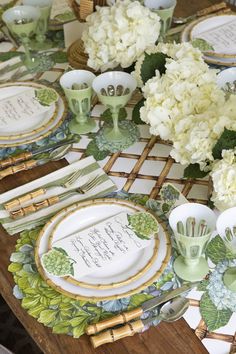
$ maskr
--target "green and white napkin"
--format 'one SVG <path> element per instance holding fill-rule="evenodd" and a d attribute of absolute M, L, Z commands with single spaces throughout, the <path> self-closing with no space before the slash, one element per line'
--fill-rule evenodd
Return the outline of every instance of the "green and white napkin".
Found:
<path fill-rule="evenodd" d="M 18 187 L 0 195 L 0 222 L 7 232 L 12 235 L 27 229 L 31 229 L 37 226 L 45 224 L 46 221 L 57 212 L 62 209 L 73 203 L 87 199 L 91 199 L 104 196 L 116 190 L 116 186 L 113 182 L 102 169 L 93 157 L 88 157 L 75 162 L 67 166 L 47 175 L 22 186 Z M 36 202 L 65 192 L 65 191 L 79 187 L 97 176 L 103 176 L 99 179 L 99 183 L 92 189 L 84 194 L 75 194 L 67 199 L 51 206 L 20 218 L 16 219 L 11 218 L 9 212 L 2 205 L 9 201 L 39 188 L 46 188 L 56 184 L 63 183 L 69 175 L 78 170 L 83 170 L 83 176 L 78 178 L 76 182 L 71 187 L 66 189 L 59 186 L 54 187 L 44 194 L 33 201 Z M 23 206 L 33 203 L 31 201 Z"/>

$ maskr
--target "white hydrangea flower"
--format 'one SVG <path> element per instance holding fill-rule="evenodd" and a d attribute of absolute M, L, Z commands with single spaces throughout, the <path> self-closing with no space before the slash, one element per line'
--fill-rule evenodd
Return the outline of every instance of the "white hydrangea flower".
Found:
<path fill-rule="evenodd" d="M 89 57 L 87 64 L 95 70 L 105 71 L 109 68 L 114 68 L 119 65 L 124 68 L 129 67 L 145 50 L 156 42 L 159 36 L 160 30 L 160 20 L 159 16 L 148 8 L 141 5 L 138 1 L 123 0 L 118 0 L 112 7 L 97 7 L 95 12 L 88 16 L 86 20 L 88 24 L 87 29 L 83 32 L 82 39 L 84 43 L 85 51 Z"/>
<path fill-rule="evenodd" d="M 148 81 L 142 89 L 146 99 L 144 107 L 141 110 L 141 119 L 151 125 L 150 132 L 164 139 L 169 139 L 176 143 L 179 139 L 180 134 L 187 134 L 194 128 L 190 116 L 202 114 L 214 106 L 214 112 L 220 109 L 225 102 L 225 95 L 218 87 L 216 81 L 216 70 L 209 70 L 208 66 L 204 62 L 198 49 L 193 48 L 190 44 L 173 44 L 173 50 L 170 44 L 160 44 L 155 48 L 162 48 L 167 54 L 171 52 L 175 59 L 167 58 L 166 63 L 166 73 L 160 77 L 159 73 Z M 207 115 L 202 117 L 203 123 L 199 120 L 199 116 L 197 116 L 196 123 L 201 125 L 200 129 L 205 123 L 209 124 Z M 137 70 L 141 62 L 140 58 L 136 66 Z M 155 50 L 150 48 L 150 52 Z M 212 126 L 208 127 L 211 131 Z M 184 118 L 184 122 L 180 121 Z"/>
<path fill-rule="evenodd" d="M 147 48 L 143 54 L 139 57 L 135 65 L 135 69 L 133 73 L 132 73 L 136 79 L 139 87 L 143 87 L 143 84 L 141 76 L 141 69 L 145 55 L 145 53 L 149 55 L 161 52 L 161 53 L 165 54 L 171 58 L 175 60 L 179 60 L 188 58 L 190 65 L 193 60 L 194 60 L 194 62 L 198 61 L 204 64 L 205 68 L 206 67 L 208 66 L 203 62 L 202 58 L 202 54 L 200 50 L 193 48 L 191 44 L 189 43 L 175 44 L 177 43 L 166 43 L 160 42 L 158 45 Z M 213 70 L 213 72 L 217 72 L 217 70 Z"/>
<path fill-rule="evenodd" d="M 213 185 L 214 190 L 211 198 L 217 208 L 222 211 L 226 209 L 231 207 L 236 206 L 236 148 L 233 150 L 222 150 L 222 160 L 215 162 L 212 169 L 211 174 Z"/>

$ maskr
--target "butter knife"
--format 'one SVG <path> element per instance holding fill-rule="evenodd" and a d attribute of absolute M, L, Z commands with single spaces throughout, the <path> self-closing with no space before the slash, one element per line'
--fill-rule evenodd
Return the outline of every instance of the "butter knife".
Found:
<path fill-rule="evenodd" d="M 195 282 L 193 283 L 189 283 L 171 291 L 166 292 L 162 295 L 158 297 L 153 298 L 144 302 L 140 307 L 130 311 L 124 312 L 120 314 L 110 318 L 88 326 L 86 330 L 87 335 L 91 335 L 97 333 L 105 329 L 113 327 L 120 324 L 126 323 L 133 319 L 140 317 L 144 312 L 149 311 L 163 303 L 172 299 L 190 290 L 199 284 L 199 282 Z"/>

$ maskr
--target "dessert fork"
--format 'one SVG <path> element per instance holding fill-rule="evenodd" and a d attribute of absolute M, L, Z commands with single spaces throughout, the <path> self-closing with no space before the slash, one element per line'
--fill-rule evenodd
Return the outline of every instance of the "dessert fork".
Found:
<path fill-rule="evenodd" d="M 104 175 L 97 175 L 85 183 L 81 186 L 75 189 L 70 190 L 61 194 L 45 199 L 39 202 L 35 203 L 32 204 L 10 212 L 10 216 L 13 218 L 23 217 L 27 215 L 35 212 L 42 209 L 53 205 L 57 203 L 67 199 L 77 194 L 84 194 L 90 191 L 103 181 L 104 177 Z"/>
<path fill-rule="evenodd" d="M 84 175 L 84 169 L 80 170 L 78 170 L 72 173 L 68 176 L 55 182 L 50 183 L 47 187 L 38 189 L 24 195 L 18 198 L 16 198 L 4 204 L 4 208 L 9 211 L 10 210 L 20 206 L 24 203 L 37 197 L 45 194 L 50 190 L 56 187 L 59 187 L 68 188 L 72 185 L 73 185 L 76 180 Z"/>

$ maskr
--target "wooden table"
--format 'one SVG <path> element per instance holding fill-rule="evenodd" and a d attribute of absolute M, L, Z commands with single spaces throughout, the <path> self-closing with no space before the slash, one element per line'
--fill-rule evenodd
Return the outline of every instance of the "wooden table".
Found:
<path fill-rule="evenodd" d="M 95 350 L 90 344 L 88 337 L 84 335 L 78 340 L 65 335 L 58 335 L 52 334 L 51 330 L 38 322 L 25 311 L 21 306 L 20 301 L 15 298 L 12 294 L 12 290 L 14 283 L 12 276 L 7 270 L 9 263 L 10 254 L 14 251 L 17 236 L 9 236 L 0 226 L 0 258 L 1 262 L 0 279 L 0 293 L 31 336 L 45 354 L 90 354 L 94 353 L 101 354 L 148 354 L 171 353 L 180 354 L 199 353 L 208 353 L 193 331 L 183 319 L 171 324 L 162 322 L 158 327 L 153 327 L 144 333 L 133 336 L 108 345 L 105 345 Z M 47 174 L 67 164 L 66 160 L 62 160 L 57 162 L 52 162 L 45 165 L 26 172 L 19 173 L 14 176 L 10 176 L 1 181 L 0 186 L 0 193 L 21 185 Z M 198 10 L 219 2 L 212 0 L 176 0 L 178 2 L 175 13 L 176 16 L 187 16 L 193 14 Z"/>

